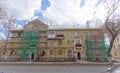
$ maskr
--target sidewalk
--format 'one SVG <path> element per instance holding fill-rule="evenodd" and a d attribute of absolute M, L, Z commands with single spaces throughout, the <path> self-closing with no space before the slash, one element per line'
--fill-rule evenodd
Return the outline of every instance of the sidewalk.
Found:
<path fill-rule="evenodd" d="M 85 65 L 113 65 L 108 63 L 109 62 L 92 62 L 82 61 L 79 61 L 75 62 L 0 62 L 0 65 L 4 66 L 2 65 L 6 66 L 4 65 L 8 66 L 6 65 L 14 65 L 12 66 L 17 65 L 27 65 L 31 66 L 35 65 L 44 66 L 57 66 L 55 65 L 60 66 L 64 65 L 68 66 L 66 65 L 70 66 L 69 65 L 73 66 L 76 65 L 74 66 Z"/>

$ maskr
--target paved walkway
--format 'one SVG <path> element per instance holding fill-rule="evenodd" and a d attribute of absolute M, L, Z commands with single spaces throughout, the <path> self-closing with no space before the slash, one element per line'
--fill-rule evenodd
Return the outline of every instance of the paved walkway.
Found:
<path fill-rule="evenodd" d="M 0 62 L 0 65 L 48 65 L 46 66 L 51 65 L 112 65 L 110 63 L 106 62 L 94 62 L 82 61 L 78 61 L 76 62 Z"/>

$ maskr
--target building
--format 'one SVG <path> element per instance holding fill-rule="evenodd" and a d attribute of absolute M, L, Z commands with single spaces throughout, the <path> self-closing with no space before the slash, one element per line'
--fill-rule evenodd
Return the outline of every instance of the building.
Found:
<path fill-rule="evenodd" d="M 100 31 L 96 31 L 99 33 L 94 32 L 93 35 L 88 37 L 87 35 L 86 40 L 86 48 L 87 48 L 86 52 L 87 60 L 92 61 L 108 61 L 108 57 L 107 53 L 108 51 L 108 47 L 106 43 L 105 42 L 105 38 L 102 34 L 104 33 Z M 102 35 L 97 35 L 98 33 Z"/>
<path fill-rule="evenodd" d="M 111 56 L 113 61 L 117 61 L 120 62 L 120 33 L 116 38 L 113 44 L 113 46 L 111 52 Z"/>
<path fill-rule="evenodd" d="M 9 42 L 8 40 L 7 48 L 6 53 L 7 51 L 6 57 L 10 60 L 24 60 L 41 61 L 71 61 L 82 60 L 86 60 L 86 52 L 87 48 L 86 43 L 86 36 L 91 37 L 95 34 L 97 33 L 97 36 L 101 36 L 103 35 L 103 31 L 102 29 L 94 28 L 93 29 L 91 28 L 69 27 L 52 27 L 47 25 L 40 21 L 36 19 L 32 21 L 25 25 L 23 29 L 14 29 L 8 30 L 12 33 L 12 37 L 9 37 Z"/>
<path fill-rule="evenodd" d="M 0 40 L 0 60 L 2 60 L 4 55 L 5 42 L 4 40 Z"/>

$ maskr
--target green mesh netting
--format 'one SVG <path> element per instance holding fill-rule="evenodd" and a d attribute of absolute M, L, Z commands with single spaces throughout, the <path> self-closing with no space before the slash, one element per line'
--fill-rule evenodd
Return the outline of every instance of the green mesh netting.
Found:
<path fill-rule="evenodd" d="M 107 61 L 108 59 L 107 53 L 108 49 L 107 44 L 106 46 L 104 37 L 98 40 L 91 39 L 91 38 L 87 36 L 86 39 L 86 54 L 87 60 L 92 61 L 96 60 L 97 61 L 98 60 L 103 61 Z"/>
<path fill-rule="evenodd" d="M 20 52 L 20 57 L 23 58 L 28 58 L 29 55 L 33 53 L 36 54 L 37 53 L 37 49 L 38 37 L 38 32 L 23 32 L 22 36 L 22 40 Z"/>

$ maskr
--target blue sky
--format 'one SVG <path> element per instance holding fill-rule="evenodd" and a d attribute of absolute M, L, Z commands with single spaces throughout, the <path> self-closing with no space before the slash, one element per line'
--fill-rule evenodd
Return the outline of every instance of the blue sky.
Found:
<path fill-rule="evenodd" d="M 34 10 L 34 16 L 32 16 L 29 18 L 25 20 L 26 19 L 17 19 L 16 18 L 15 23 L 19 24 L 24 25 L 27 20 L 31 20 L 30 21 L 35 17 L 37 16 L 40 20 L 44 20 L 46 18 L 44 17 L 42 12 L 46 11 L 48 7 L 50 7 L 51 4 L 49 0 L 41 0 L 40 4 L 41 3 L 40 9 L 36 10 Z M 86 0 L 81 0 L 79 4 L 80 9 L 81 8 L 85 6 L 85 4 Z M 103 0 L 98 0 L 95 5 L 95 6 L 99 5 L 102 1 Z M 40 10 L 41 10 L 41 11 L 40 12 Z"/>
<path fill-rule="evenodd" d="M 40 6 L 41 10 L 46 10 L 50 5 L 50 4 L 49 0 L 42 0 L 41 3 L 41 8 Z M 34 17 L 33 15 L 30 19 L 29 17 L 30 20 L 35 17 L 37 16 L 41 21 L 43 19 L 43 15 L 42 14 L 39 10 L 35 10 L 34 13 Z M 25 24 L 27 20 L 20 20 L 16 19 L 14 22 L 18 24 L 24 25 Z"/>
<path fill-rule="evenodd" d="M 78 24 L 82 24 L 86 23 L 87 20 L 95 19 L 93 18 L 94 13 L 98 13 L 94 16 L 97 17 L 100 19 L 102 19 L 104 16 L 104 11 L 100 5 L 101 4 L 103 0 L 34 0 L 36 1 L 32 0 L 11 0 L 13 1 L 8 0 L 4 1 L 6 0 L 1 0 L 0 4 L 4 4 L 7 12 L 11 15 L 14 16 L 18 17 L 16 18 L 18 19 L 14 20 L 15 23 L 23 25 L 27 22 L 25 21 L 30 21 L 37 17 L 42 21 L 47 22 L 45 23 L 49 23 L 51 20 L 53 24 L 69 24 L 73 23 Z M 97 16 L 100 15 L 99 17 Z"/>
<path fill-rule="evenodd" d="M 49 8 L 50 4 L 49 0 L 42 0 L 41 3 L 41 8 L 42 10 L 46 10 L 47 8 L 48 6 Z"/>
<path fill-rule="evenodd" d="M 105 16 L 106 12 L 105 12 L 103 0 L 0 0 L 0 5 L 4 5 L 4 7 L 9 15 L 14 16 L 17 18 L 13 21 L 17 24 L 21 25 L 25 25 L 26 23 L 26 22 L 34 20 L 36 18 L 37 18 L 44 22 L 48 24 L 52 23 L 54 26 L 54 24 L 61 25 L 77 25 L 75 24 L 85 25 L 88 20 L 92 20 L 96 19 L 96 18 L 101 20 L 104 21 Z M 2 28 L 1 24 L 0 27 L 1 28 Z"/>
<path fill-rule="evenodd" d="M 85 5 L 85 0 L 81 0 L 80 4 L 80 8 L 81 7 Z"/>

